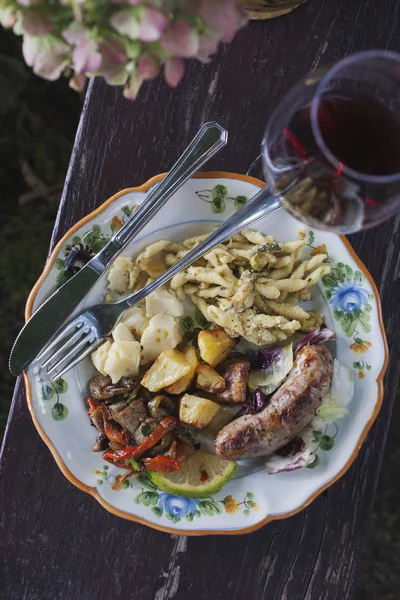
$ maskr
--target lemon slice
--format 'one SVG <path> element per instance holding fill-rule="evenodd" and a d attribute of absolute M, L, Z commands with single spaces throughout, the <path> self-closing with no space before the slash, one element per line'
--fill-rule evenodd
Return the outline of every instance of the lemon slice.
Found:
<path fill-rule="evenodd" d="M 149 472 L 148 474 L 152 482 L 160 489 L 170 494 L 178 496 L 202 498 L 212 495 L 221 489 L 232 477 L 237 467 L 237 462 L 223 459 L 215 455 L 208 454 L 198 450 L 195 455 L 186 462 L 181 471 L 176 471 L 168 473 L 154 472 Z"/>

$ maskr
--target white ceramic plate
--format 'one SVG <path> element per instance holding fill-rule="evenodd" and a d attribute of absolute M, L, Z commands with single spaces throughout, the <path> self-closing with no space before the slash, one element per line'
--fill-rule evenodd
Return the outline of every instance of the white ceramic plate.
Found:
<path fill-rule="evenodd" d="M 235 478 L 213 497 L 205 500 L 178 498 L 157 490 L 146 478 L 132 480 L 127 487 L 118 492 L 111 489 L 114 476 L 120 470 L 104 463 L 101 454 L 90 451 L 97 431 L 90 426 L 85 402 L 87 382 L 92 373 L 89 361 L 71 371 L 54 387 L 43 381 L 29 369 L 25 376 L 29 407 L 36 427 L 65 476 L 78 487 L 94 496 L 107 510 L 119 516 L 162 530 L 185 535 L 236 534 L 253 531 L 269 521 L 289 516 L 301 510 L 342 475 L 352 463 L 381 406 L 383 394 L 383 379 L 388 357 L 379 299 L 374 282 L 345 239 L 325 232 L 311 231 L 282 210 L 257 223 L 257 229 L 282 241 L 295 239 L 300 235 L 307 238 L 309 252 L 322 243 L 326 244 L 333 270 L 313 295 L 314 306 L 325 315 L 328 326 L 336 331 L 335 353 L 342 363 L 356 372 L 355 395 L 349 406 L 350 416 L 339 421 L 334 446 L 329 452 L 318 449 L 320 465 L 316 468 L 270 475 L 257 462 L 255 467 L 239 469 Z M 232 214 L 239 204 L 238 196 L 252 197 L 262 183 L 248 177 L 226 173 L 203 173 L 187 182 L 170 200 L 125 252 L 134 255 L 152 242 L 161 239 L 180 241 L 189 236 L 206 231 Z M 163 176 L 157 176 L 139 188 L 124 190 L 113 197 L 71 229 L 55 248 L 43 274 L 32 291 L 27 304 L 26 318 L 50 295 L 65 275 L 65 258 L 72 246 L 84 242 L 94 253 L 130 213 L 130 208 L 144 200 L 146 191 Z M 92 289 L 79 308 L 100 302 L 106 289 L 103 279 Z M 211 203 L 211 191 L 217 183 L 226 186 L 228 193 L 224 201 L 216 206 Z M 329 433 L 333 438 L 334 428 Z"/>

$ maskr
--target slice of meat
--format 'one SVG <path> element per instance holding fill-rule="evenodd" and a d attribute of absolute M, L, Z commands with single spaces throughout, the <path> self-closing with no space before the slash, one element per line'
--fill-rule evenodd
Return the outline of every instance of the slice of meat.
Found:
<path fill-rule="evenodd" d="M 95 442 L 92 447 L 92 451 L 94 452 L 98 452 L 102 451 L 106 449 L 108 445 L 108 440 L 105 434 L 99 432 L 96 438 Z"/>
<path fill-rule="evenodd" d="M 215 453 L 224 458 L 241 460 L 270 455 L 278 449 L 284 446 L 313 419 L 316 410 L 319 406 L 323 397 L 329 392 L 332 377 L 333 363 L 331 354 L 325 346 L 317 345 L 309 345 L 300 350 L 288 379 L 274 394 L 266 408 L 258 414 L 240 417 L 220 430 L 214 444 Z"/>
<path fill-rule="evenodd" d="M 113 402 L 107 405 L 108 409 L 112 416 L 122 411 L 128 406 L 129 406 L 129 402 L 123 399 L 124 400 L 119 400 L 115 402 Z"/>
<path fill-rule="evenodd" d="M 146 407 L 144 403 L 141 399 L 137 399 L 132 402 L 121 411 L 113 414 L 113 419 L 118 423 L 131 434 L 133 435 L 136 431 L 141 423 L 143 423 L 147 418 L 147 412 Z"/>
<path fill-rule="evenodd" d="M 241 354 L 236 354 L 223 362 L 218 368 L 219 373 L 225 380 L 225 390 L 215 395 L 218 402 L 237 403 L 242 403 L 246 401 L 247 385 L 250 368 L 250 360 L 248 356 Z"/>
<path fill-rule="evenodd" d="M 90 395 L 97 400 L 106 400 L 118 395 L 133 394 L 138 389 L 140 382 L 139 378 L 124 377 L 116 384 L 112 384 L 111 378 L 109 376 L 97 375 L 89 382 Z"/>

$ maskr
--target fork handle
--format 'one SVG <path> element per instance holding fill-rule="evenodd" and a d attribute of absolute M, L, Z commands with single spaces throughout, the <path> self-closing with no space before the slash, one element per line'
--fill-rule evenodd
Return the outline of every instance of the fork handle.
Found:
<path fill-rule="evenodd" d="M 203 241 L 163 274 L 154 281 L 148 284 L 142 289 L 128 297 L 115 304 L 120 307 L 121 312 L 140 301 L 155 290 L 166 283 L 176 275 L 216 246 L 262 218 L 278 209 L 280 205 L 279 199 L 280 195 L 275 195 L 265 186 L 247 203 L 238 211 L 222 224 Z"/>
<path fill-rule="evenodd" d="M 177 161 L 160 183 L 153 187 L 139 207 L 116 234 L 111 238 L 108 249 L 104 248 L 102 252 L 103 264 L 108 265 L 115 257 L 143 228 L 147 224 L 166 202 L 195 172 L 227 143 L 228 135 L 227 131 L 216 122 L 210 122 L 204 124 Z"/>

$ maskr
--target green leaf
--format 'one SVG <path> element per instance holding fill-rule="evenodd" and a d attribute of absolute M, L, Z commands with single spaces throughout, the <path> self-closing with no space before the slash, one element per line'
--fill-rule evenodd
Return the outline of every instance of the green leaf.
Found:
<path fill-rule="evenodd" d="M 240 209 L 243 205 L 247 203 L 248 199 L 246 196 L 236 196 L 234 200 L 234 206 L 236 210 Z"/>
<path fill-rule="evenodd" d="M 366 305 L 364 310 L 368 313 L 370 313 L 372 310 L 372 306 L 369 304 Z"/>
<path fill-rule="evenodd" d="M 124 489 L 128 489 L 130 487 L 130 483 L 127 479 L 125 482 L 124 480 L 123 487 Z"/>
<path fill-rule="evenodd" d="M 313 430 L 312 433 L 313 437 L 312 442 L 315 443 L 319 443 L 322 438 L 323 435 L 321 431 L 317 430 Z"/>
<path fill-rule="evenodd" d="M 370 293 L 367 295 L 367 296 L 369 300 L 373 300 L 374 299 L 374 295 Z"/>
<path fill-rule="evenodd" d="M 97 482 L 98 485 L 102 485 L 103 484 L 103 480 L 102 479 L 98 479 Z"/>
<path fill-rule="evenodd" d="M 315 459 L 311 464 L 307 465 L 307 468 L 312 469 L 316 468 L 320 463 L 320 460 L 318 455 L 316 453 L 315 458 Z"/>
<path fill-rule="evenodd" d="M 54 391 L 53 387 L 52 387 L 47 384 L 43 384 L 42 387 L 42 396 L 43 400 L 51 400 L 54 396 Z"/>
<path fill-rule="evenodd" d="M 332 291 L 330 290 L 326 290 L 324 294 L 327 300 L 329 301 L 331 299 L 332 295 Z"/>
<path fill-rule="evenodd" d="M 190 522 L 192 522 L 194 517 L 193 513 L 188 513 L 185 517 L 186 520 Z"/>
<path fill-rule="evenodd" d="M 364 341 L 360 338 L 358 337 L 354 339 L 354 341 L 356 344 L 360 344 Z"/>
<path fill-rule="evenodd" d="M 172 521 L 173 519 L 173 515 L 170 513 L 166 513 L 165 515 L 168 520 Z"/>
<path fill-rule="evenodd" d="M 82 238 L 78 236 L 74 236 L 71 241 L 72 245 L 76 245 L 80 243 L 81 243 L 82 239 Z"/>
<path fill-rule="evenodd" d="M 348 279 L 354 278 L 353 277 L 353 270 L 347 265 L 345 265 L 345 272 Z"/>
<path fill-rule="evenodd" d="M 101 474 L 102 479 L 105 480 L 108 478 L 108 473 L 105 471 L 104 470 Z"/>
<path fill-rule="evenodd" d="M 334 447 L 335 439 L 327 435 L 324 435 L 320 443 L 320 446 L 321 450 L 325 451 L 329 451 Z"/>
<path fill-rule="evenodd" d="M 250 515 L 250 511 L 249 509 L 245 509 L 243 512 L 243 513 L 245 516 L 249 516 Z"/>
<path fill-rule="evenodd" d="M 151 432 L 151 428 L 149 423 L 146 423 L 142 425 L 140 430 L 143 436 L 148 436 Z"/>
<path fill-rule="evenodd" d="M 66 406 L 59 402 L 58 402 L 53 406 L 52 411 L 52 415 L 53 419 L 57 421 L 61 421 L 65 419 L 68 415 L 68 410 Z"/>
<path fill-rule="evenodd" d="M 222 213 L 225 211 L 226 207 L 226 203 L 223 197 L 222 196 L 218 196 L 212 200 L 211 204 L 211 208 L 212 212 L 217 213 Z"/>
<path fill-rule="evenodd" d="M 199 518 L 201 516 L 201 512 L 198 510 L 196 510 L 194 514 L 196 518 Z"/>
<path fill-rule="evenodd" d="M 367 370 L 370 371 L 372 367 L 370 366 L 372 365 L 367 364 L 366 367 Z"/>
<path fill-rule="evenodd" d="M 163 513 L 163 510 L 157 506 L 152 506 L 151 510 L 157 517 L 161 517 Z"/>
<path fill-rule="evenodd" d="M 59 258 L 57 258 L 54 263 L 55 268 L 59 270 L 60 270 L 64 269 L 65 265 L 65 263 L 63 259 Z"/>
<path fill-rule="evenodd" d="M 310 245 L 314 243 L 315 239 L 315 235 L 313 231 L 311 229 L 308 234 L 308 244 Z"/>
<path fill-rule="evenodd" d="M 93 241 L 91 247 L 93 253 L 97 253 L 105 247 L 105 246 L 108 242 L 110 238 L 106 237 L 102 238 L 101 238 L 94 240 Z"/>
<path fill-rule="evenodd" d="M 205 317 L 201 311 L 196 307 L 195 310 L 195 319 L 198 325 L 203 329 L 208 329 L 211 325 L 211 324 Z"/>
<path fill-rule="evenodd" d="M 150 505 L 157 505 L 158 501 L 158 494 L 156 493 L 152 493 L 151 499 L 150 503 L 152 504 Z"/>
<path fill-rule="evenodd" d="M 362 281 L 363 279 L 363 275 L 360 271 L 356 270 L 355 272 L 354 270 L 354 278 L 359 280 Z"/>
<path fill-rule="evenodd" d="M 336 266 L 337 266 L 338 269 L 341 269 L 345 266 L 344 263 L 340 262 L 338 262 Z"/>
<path fill-rule="evenodd" d="M 227 195 L 228 191 L 226 186 L 219 184 L 215 186 L 214 186 L 211 191 L 211 197 L 214 199 L 219 198 L 223 198 Z"/>
<path fill-rule="evenodd" d="M 354 363 L 353 361 L 353 368 L 358 369 L 362 368 L 361 367 L 361 365 L 359 361 L 355 361 Z"/>
<path fill-rule="evenodd" d="M 250 492 L 249 491 L 246 495 L 247 498 L 251 500 L 253 500 L 254 496 L 254 494 Z"/>
<path fill-rule="evenodd" d="M 193 319 L 189 316 L 185 316 L 180 319 L 180 327 L 182 332 L 192 331 L 195 327 L 195 323 Z"/>
<path fill-rule="evenodd" d="M 108 465 L 104 465 L 103 468 L 103 470 L 107 471 L 108 469 L 109 471 L 109 466 Z"/>
<path fill-rule="evenodd" d="M 61 394 L 65 393 L 68 389 L 68 385 L 66 381 L 60 378 L 53 383 L 54 387 L 56 393 Z"/>
<path fill-rule="evenodd" d="M 120 229 L 113 224 L 113 223 L 110 224 L 110 228 L 112 232 L 113 233 L 115 233 Z"/>
<path fill-rule="evenodd" d="M 132 213 L 130 207 L 125 205 L 126 206 L 121 207 L 121 211 L 127 216 L 130 217 Z"/>
<path fill-rule="evenodd" d="M 250 509 L 253 505 L 253 502 L 250 500 L 249 500 L 246 502 L 249 508 L 250 506 Z"/>
<path fill-rule="evenodd" d="M 93 237 L 100 237 L 101 235 L 101 228 L 98 224 L 94 224 L 91 231 Z"/>

